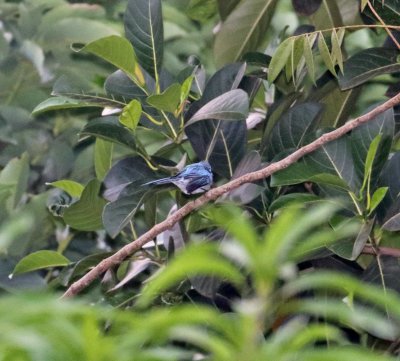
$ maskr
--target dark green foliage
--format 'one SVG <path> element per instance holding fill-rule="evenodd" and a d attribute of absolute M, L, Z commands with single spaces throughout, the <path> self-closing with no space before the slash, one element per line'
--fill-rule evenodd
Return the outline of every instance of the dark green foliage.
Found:
<path fill-rule="evenodd" d="M 201 358 L 219 361 L 300 360 L 395 360 L 400 332 L 399 262 L 400 200 L 400 173 L 398 109 L 390 109 L 345 136 L 322 147 L 269 178 L 233 189 L 208 207 L 192 212 L 143 248 L 103 273 L 100 279 L 84 290 L 84 302 L 59 302 L 54 296 L 6 296 L 17 291 L 61 292 L 104 259 L 166 218 L 197 196 L 183 196 L 176 187 L 142 185 L 150 181 L 175 174 L 187 164 L 207 159 L 212 166 L 216 186 L 257 170 L 293 152 L 328 131 L 373 108 L 398 89 L 399 50 L 385 38 L 386 34 L 366 2 L 353 0 L 279 2 L 274 0 L 194 1 L 159 0 L 91 1 L 91 5 L 58 0 L 0 2 L 1 23 L 0 36 L 0 289 L 4 296 L 0 300 L 0 359 L 9 360 L 192 360 Z M 396 0 L 370 2 L 389 26 L 398 24 Z M 361 20 L 366 15 L 378 23 L 374 29 L 365 28 Z"/>

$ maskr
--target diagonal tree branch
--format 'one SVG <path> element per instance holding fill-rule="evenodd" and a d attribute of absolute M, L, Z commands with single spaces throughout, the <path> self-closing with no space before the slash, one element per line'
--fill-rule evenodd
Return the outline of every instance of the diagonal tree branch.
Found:
<path fill-rule="evenodd" d="M 85 275 L 70 286 L 62 297 L 71 297 L 79 293 L 110 268 L 121 263 L 125 259 L 161 233 L 172 227 L 175 224 L 193 211 L 208 203 L 210 201 L 215 200 L 222 195 L 244 184 L 266 178 L 274 173 L 287 167 L 306 155 L 314 151 L 323 145 L 331 141 L 338 139 L 353 129 L 371 120 L 378 115 L 400 103 L 400 93 L 378 106 L 369 112 L 328 133 L 326 133 L 309 144 L 300 148 L 283 159 L 277 162 L 271 164 L 260 170 L 246 174 L 223 185 L 212 189 L 203 195 L 193 201 L 189 202 L 163 221 L 159 223 L 142 235 L 136 240 L 128 244 L 111 256 L 103 260 Z"/>

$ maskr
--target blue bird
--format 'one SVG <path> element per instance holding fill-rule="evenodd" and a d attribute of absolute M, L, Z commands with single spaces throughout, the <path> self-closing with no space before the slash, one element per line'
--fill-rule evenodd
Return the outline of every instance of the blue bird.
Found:
<path fill-rule="evenodd" d="M 213 182 L 213 177 L 212 170 L 210 164 L 206 161 L 202 161 L 200 162 L 189 165 L 184 168 L 180 172 L 173 176 L 153 181 L 143 184 L 143 186 L 148 185 L 158 185 L 169 184 L 171 183 L 178 187 L 182 192 L 188 195 L 200 193 L 204 192 L 210 189 Z"/>

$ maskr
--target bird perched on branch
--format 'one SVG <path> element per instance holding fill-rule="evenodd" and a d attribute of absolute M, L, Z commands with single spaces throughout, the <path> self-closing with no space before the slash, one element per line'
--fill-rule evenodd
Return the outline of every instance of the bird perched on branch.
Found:
<path fill-rule="evenodd" d="M 210 189 L 213 182 L 213 178 L 212 169 L 208 161 L 203 161 L 189 165 L 184 168 L 180 172 L 173 176 L 153 181 L 143 184 L 143 186 L 150 185 L 154 185 L 173 184 L 179 188 L 182 192 L 188 195 L 202 193 Z"/>

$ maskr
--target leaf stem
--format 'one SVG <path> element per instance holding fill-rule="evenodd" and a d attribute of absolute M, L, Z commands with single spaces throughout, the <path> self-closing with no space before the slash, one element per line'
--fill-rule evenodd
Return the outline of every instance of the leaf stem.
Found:
<path fill-rule="evenodd" d="M 165 120 L 167 124 L 170 129 L 173 136 L 173 139 L 176 140 L 178 136 L 172 124 L 167 115 L 164 111 L 161 111 L 162 115 L 163 115 Z"/>

